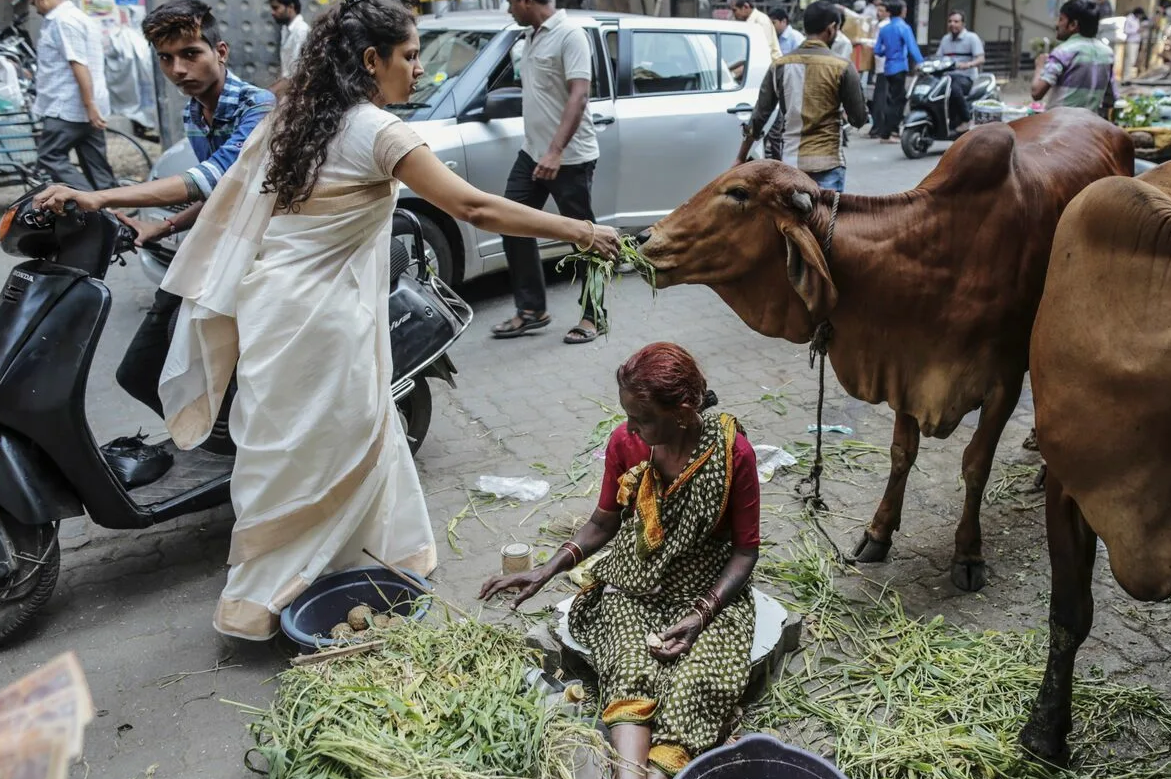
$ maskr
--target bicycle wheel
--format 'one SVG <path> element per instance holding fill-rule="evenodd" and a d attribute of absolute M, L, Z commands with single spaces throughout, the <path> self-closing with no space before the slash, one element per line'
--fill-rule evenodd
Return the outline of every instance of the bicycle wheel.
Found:
<path fill-rule="evenodd" d="M 118 130 L 106 128 L 107 158 L 120 185 L 145 182 L 148 178 L 153 164 L 150 156 L 142 144 L 129 135 Z"/>

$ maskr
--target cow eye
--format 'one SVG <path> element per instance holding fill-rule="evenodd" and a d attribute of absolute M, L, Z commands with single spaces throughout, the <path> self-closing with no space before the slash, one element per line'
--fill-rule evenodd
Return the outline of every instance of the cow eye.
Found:
<path fill-rule="evenodd" d="M 749 198 L 749 193 L 744 187 L 733 187 L 726 192 L 726 195 L 739 203 L 747 202 Z"/>

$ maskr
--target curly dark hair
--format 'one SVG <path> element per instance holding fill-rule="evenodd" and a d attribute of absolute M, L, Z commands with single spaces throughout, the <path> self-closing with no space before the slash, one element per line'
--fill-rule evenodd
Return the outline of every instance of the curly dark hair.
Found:
<path fill-rule="evenodd" d="M 397 0 L 344 0 L 317 19 L 311 29 L 282 102 L 275 112 L 273 133 L 270 142 L 270 158 L 263 191 L 276 194 L 277 210 L 294 211 L 308 199 L 316 184 L 321 166 L 325 161 L 329 144 L 338 131 L 343 117 L 349 109 L 372 96 L 378 87 L 363 63 L 363 53 L 372 46 L 381 58 L 388 57 L 395 47 L 407 41 L 415 27 L 414 16 L 407 6 Z"/>

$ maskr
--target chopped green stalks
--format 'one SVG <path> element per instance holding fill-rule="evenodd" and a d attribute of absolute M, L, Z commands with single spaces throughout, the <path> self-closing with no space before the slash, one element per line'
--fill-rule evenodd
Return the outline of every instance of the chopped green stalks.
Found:
<path fill-rule="evenodd" d="M 601 320 L 594 323 L 600 333 L 608 330 L 608 320 L 604 313 L 603 302 L 605 287 L 611 283 L 617 266 L 629 262 L 654 290 L 655 286 L 655 267 L 639 253 L 635 237 L 623 234 L 620 239 L 620 251 L 617 261 L 607 260 L 594 250 L 570 254 L 557 263 L 556 270 L 561 271 L 567 263 L 580 263 L 584 264 L 585 280 L 585 287 L 582 303 L 583 319 L 587 311 L 592 310 L 598 313 Z"/>

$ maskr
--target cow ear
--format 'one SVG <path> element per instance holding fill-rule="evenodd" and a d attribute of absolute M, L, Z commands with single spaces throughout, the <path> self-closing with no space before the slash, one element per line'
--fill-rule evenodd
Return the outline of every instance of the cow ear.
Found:
<path fill-rule="evenodd" d="M 836 287 L 830 275 L 827 263 L 818 241 L 811 231 L 803 227 L 789 228 L 784 234 L 795 246 L 796 251 L 789 251 L 787 269 L 790 282 L 810 313 L 812 321 L 816 324 L 825 320 L 836 306 L 838 295 Z"/>

